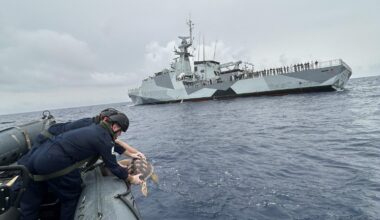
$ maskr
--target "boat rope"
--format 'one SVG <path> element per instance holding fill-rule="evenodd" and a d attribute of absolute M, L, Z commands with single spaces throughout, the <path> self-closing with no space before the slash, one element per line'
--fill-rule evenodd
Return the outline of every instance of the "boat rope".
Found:
<path fill-rule="evenodd" d="M 135 201 L 131 192 L 130 186 L 127 185 L 128 190 L 124 193 L 120 194 L 117 194 L 114 198 L 120 199 L 132 212 L 134 216 L 135 216 L 137 220 L 140 220 L 141 218 L 139 214 L 136 210 L 134 206 L 136 205 L 134 203 Z M 131 203 L 128 199 L 124 198 L 130 194 L 130 195 L 133 199 L 132 198 L 133 203 L 131 205 Z"/>
<path fill-rule="evenodd" d="M 99 176 L 97 175 L 95 175 L 96 190 L 100 195 L 100 196 L 97 197 L 97 214 L 98 220 L 102 219 L 103 215 L 102 210 L 102 199 L 103 199 L 101 195 L 101 190 L 102 190 L 101 186 L 99 182 L 100 180 L 99 181 Z M 99 172 L 98 170 L 97 172 Z"/>
<path fill-rule="evenodd" d="M 32 148 L 32 143 L 29 135 L 27 131 L 26 130 L 21 128 L 17 126 L 13 127 L 17 129 L 18 129 L 23 135 L 25 139 L 27 146 L 29 150 Z"/>

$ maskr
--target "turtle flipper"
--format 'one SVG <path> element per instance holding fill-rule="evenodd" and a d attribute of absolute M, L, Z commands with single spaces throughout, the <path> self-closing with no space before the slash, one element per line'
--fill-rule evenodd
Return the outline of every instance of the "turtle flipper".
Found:
<path fill-rule="evenodd" d="M 152 173 L 150 177 L 155 184 L 158 184 L 158 179 L 159 181 L 158 175 L 154 173 Z"/>
<path fill-rule="evenodd" d="M 147 197 L 148 193 L 148 191 L 146 181 L 143 181 L 142 185 L 141 186 L 141 191 L 144 196 Z"/>

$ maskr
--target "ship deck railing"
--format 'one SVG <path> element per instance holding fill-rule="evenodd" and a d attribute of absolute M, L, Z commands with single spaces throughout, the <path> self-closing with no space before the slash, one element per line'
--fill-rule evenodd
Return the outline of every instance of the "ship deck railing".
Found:
<path fill-rule="evenodd" d="M 233 74 L 229 76 L 229 81 L 237 81 L 243 79 L 254 78 L 258 78 L 262 77 L 279 75 L 291 73 L 295 72 L 299 72 L 319 69 L 342 65 L 349 70 L 352 71 L 350 67 L 341 59 L 336 59 L 334 60 L 325 61 L 321 62 L 317 61 L 313 62 L 309 62 L 274 68 L 270 68 L 258 71 L 250 70 L 243 70 L 238 72 L 241 74 Z M 215 78 L 213 79 L 207 79 L 197 80 L 192 82 L 184 83 L 185 87 L 201 87 L 221 83 L 227 79 Z M 138 92 L 140 88 L 136 88 L 128 90 L 129 93 L 134 92 Z M 183 80 L 178 80 L 181 81 Z"/>
<path fill-rule="evenodd" d="M 139 90 L 139 88 L 131 88 L 133 89 L 128 89 L 128 93 L 134 92 L 138 92 Z"/>
<path fill-rule="evenodd" d="M 334 59 L 336 60 L 332 60 L 321 62 L 315 67 L 319 68 L 323 68 L 330 67 L 334 66 L 345 65 L 347 66 L 348 65 L 344 63 L 342 59 Z"/>
<path fill-rule="evenodd" d="M 274 68 L 269 68 L 258 71 L 247 70 L 243 71 L 243 75 L 242 78 L 255 78 L 269 76 L 275 75 L 279 75 L 296 72 L 319 69 L 342 65 L 351 71 L 351 68 L 341 59 L 334 59 L 336 60 L 332 60 L 320 62 L 317 61 L 313 62 L 309 62 L 280 67 Z M 234 79 L 239 81 L 240 76 Z"/>

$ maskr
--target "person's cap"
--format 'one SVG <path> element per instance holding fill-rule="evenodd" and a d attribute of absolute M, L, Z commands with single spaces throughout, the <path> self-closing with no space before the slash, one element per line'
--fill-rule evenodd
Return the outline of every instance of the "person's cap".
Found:
<path fill-rule="evenodd" d="M 109 120 L 111 123 L 115 123 L 119 125 L 120 126 L 122 131 L 125 132 L 126 132 L 129 126 L 129 120 L 127 116 L 124 113 L 118 112 L 116 114 L 109 116 Z"/>
<path fill-rule="evenodd" d="M 103 110 L 102 110 L 99 115 L 101 120 L 102 120 L 106 117 L 111 117 L 109 116 L 116 115 L 118 112 L 119 114 L 119 111 L 113 108 L 108 108 Z"/>

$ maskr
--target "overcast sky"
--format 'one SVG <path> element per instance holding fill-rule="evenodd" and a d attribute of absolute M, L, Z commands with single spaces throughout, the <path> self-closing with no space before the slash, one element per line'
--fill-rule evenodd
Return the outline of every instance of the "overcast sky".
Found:
<path fill-rule="evenodd" d="M 215 47 L 215 60 L 222 62 L 242 60 L 255 64 L 256 68 L 272 67 L 314 60 L 322 61 L 341 58 L 352 67 L 354 78 L 380 74 L 380 3 L 375 0 L 343 0 L 339 1 L 327 0 L 310 1 L 306 0 L 268 0 L 264 1 L 248 0 L 150 0 L 67 0 L 63 1 L 39 0 L 28 1 L 8 0 L 0 0 L 0 115 L 21 112 L 130 101 L 127 94 L 128 89 L 139 86 L 142 79 L 169 66 L 173 56 L 173 47 L 179 43 L 176 36 L 185 36 L 189 33 L 185 22 L 190 16 L 195 24 L 194 35 L 196 49 L 204 42 L 206 49 L 206 59 L 213 59 Z"/>

